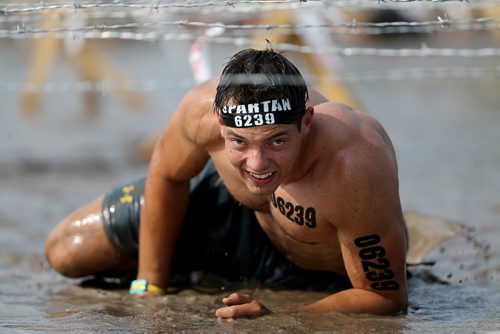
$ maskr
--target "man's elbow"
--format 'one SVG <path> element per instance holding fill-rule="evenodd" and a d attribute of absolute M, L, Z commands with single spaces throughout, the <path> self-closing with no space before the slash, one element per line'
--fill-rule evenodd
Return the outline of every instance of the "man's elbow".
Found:
<path fill-rule="evenodd" d="M 408 306 L 408 299 L 406 295 L 404 296 L 399 296 L 396 298 L 385 298 L 384 302 L 380 306 L 374 313 L 380 315 L 389 315 L 406 314 Z"/>

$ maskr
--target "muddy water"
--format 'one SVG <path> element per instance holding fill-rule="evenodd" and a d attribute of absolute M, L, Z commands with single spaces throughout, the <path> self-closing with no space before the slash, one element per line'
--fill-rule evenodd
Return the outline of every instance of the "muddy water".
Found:
<path fill-rule="evenodd" d="M 443 243 L 427 256 L 425 260 L 437 262 L 434 266 L 414 268 L 415 277 L 410 281 L 410 306 L 408 315 L 389 317 L 338 315 L 272 315 L 253 320 L 219 321 L 213 315 L 223 295 L 235 288 L 219 284 L 220 289 L 211 292 L 187 291 L 151 300 L 131 300 L 124 289 L 103 289 L 85 286 L 81 280 L 64 279 L 50 269 L 43 256 L 43 243 L 46 236 L 58 221 L 75 208 L 116 185 L 145 174 L 147 166 L 137 161 L 135 152 L 142 140 L 162 127 L 185 90 L 185 86 L 148 92 L 150 99 L 149 113 L 134 113 L 109 93 L 98 95 L 102 113 L 93 118 L 84 113 L 83 95 L 70 91 L 50 93 L 43 96 L 40 114 L 29 120 L 21 115 L 18 92 L 4 88 L 0 89 L 0 291 L 0 332 L 152 332 L 175 331 L 228 332 L 416 332 L 463 333 L 500 331 L 500 148 L 500 78 L 486 77 L 482 79 L 435 79 L 352 83 L 366 110 L 381 120 L 393 139 L 399 160 L 402 202 L 406 210 L 451 220 L 464 227 L 465 233 Z M 177 42 L 162 49 L 158 45 L 120 42 L 101 46 L 135 78 L 185 82 L 190 76 L 186 58 L 187 46 Z M 411 67 L 450 65 L 450 60 L 459 66 L 500 65 L 498 59 L 377 59 L 349 58 L 346 64 L 350 72 Z M 22 41 L 0 41 L 0 81 L 21 81 L 25 76 L 29 45 Z M 270 307 L 308 302 L 323 295 L 314 293 L 253 289 L 254 294 Z M 73 82 L 76 76 L 70 62 L 63 58 L 50 74 L 49 81 Z M 214 50 L 213 60 L 218 67 L 233 50 L 228 47 Z M 487 37 L 485 43 L 491 45 L 495 41 Z"/>

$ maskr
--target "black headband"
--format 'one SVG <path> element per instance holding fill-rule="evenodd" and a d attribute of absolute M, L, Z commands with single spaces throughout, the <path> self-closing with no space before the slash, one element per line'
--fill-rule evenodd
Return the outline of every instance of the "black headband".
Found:
<path fill-rule="evenodd" d="M 305 112 L 305 106 L 298 107 L 292 106 L 289 98 L 284 98 L 282 99 L 275 99 L 259 102 L 226 106 L 222 107 L 220 110 L 220 115 L 225 126 L 238 128 L 277 124 L 293 124 L 300 120 Z"/>

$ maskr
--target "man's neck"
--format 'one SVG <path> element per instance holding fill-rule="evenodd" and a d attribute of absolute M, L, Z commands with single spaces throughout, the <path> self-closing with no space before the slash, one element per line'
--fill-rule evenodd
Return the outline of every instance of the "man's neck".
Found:
<path fill-rule="evenodd" d="M 312 144 L 311 136 L 312 130 L 307 136 L 302 139 L 302 141 L 299 153 L 297 156 L 295 163 L 291 170 L 287 176 L 283 181 L 281 185 L 283 186 L 287 184 L 293 183 L 304 178 L 308 174 L 315 164 L 315 158 L 311 154 L 313 151 L 311 146 Z"/>

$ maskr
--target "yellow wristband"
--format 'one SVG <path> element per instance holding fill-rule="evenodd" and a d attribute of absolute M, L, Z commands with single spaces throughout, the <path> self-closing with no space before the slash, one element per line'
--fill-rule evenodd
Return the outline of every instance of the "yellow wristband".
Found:
<path fill-rule="evenodd" d="M 130 286 L 129 293 L 133 295 L 149 291 L 150 292 L 152 292 L 157 295 L 165 295 L 166 293 L 164 289 L 156 285 L 149 283 L 147 280 L 143 279 L 139 279 L 132 281 Z"/>

